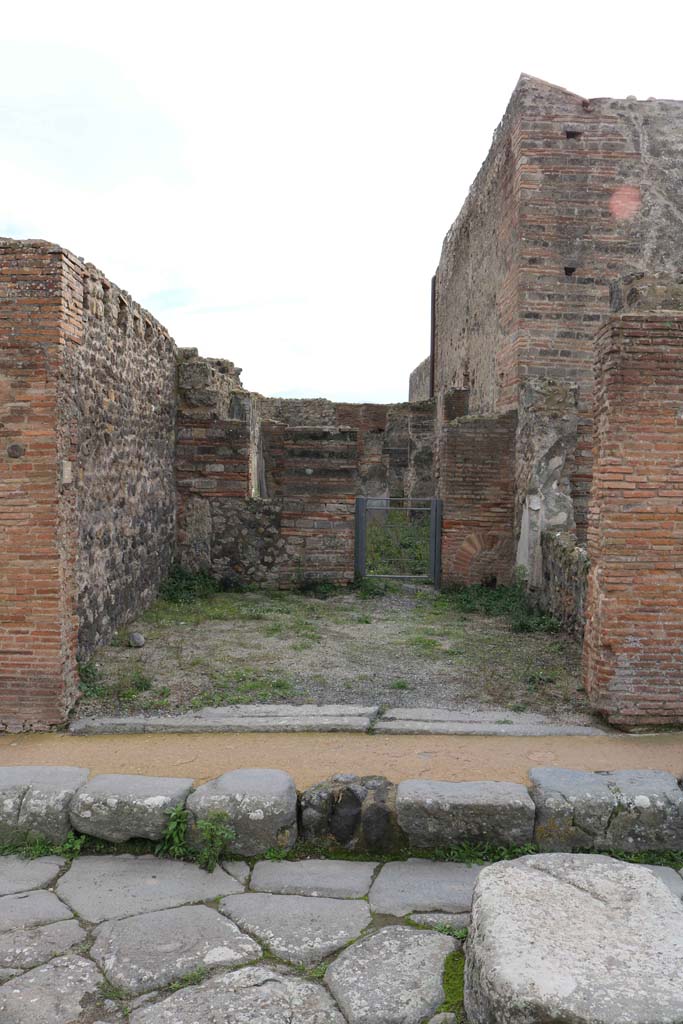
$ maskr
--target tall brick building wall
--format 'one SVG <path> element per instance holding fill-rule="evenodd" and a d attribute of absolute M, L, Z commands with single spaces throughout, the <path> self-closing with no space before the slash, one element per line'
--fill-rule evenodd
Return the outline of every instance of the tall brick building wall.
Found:
<path fill-rule="evenodd" d="M 594 333 L 609 314 L 610 282 L 631 271 L 676 270 L 683 247 L 683 102 L 659 100 L 584 99 L 565 90 L 522 75 L 491 148 L 458 219 L 447 234 L 436 275 L 434 363 L 435 392 L 454 387 L 470 389 L 472 412 L 488 414 L 518 407 L 520 385 L 528 377 L 546 377 L 579 383 L 579 439 L 572 482 L 577 529 L 585 535 L 592 452 L 592 361 Z"/>

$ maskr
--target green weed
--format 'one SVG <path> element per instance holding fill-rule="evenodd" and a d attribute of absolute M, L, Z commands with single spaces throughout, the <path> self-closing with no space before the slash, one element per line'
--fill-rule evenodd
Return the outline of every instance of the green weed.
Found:
<path fill-rule="evenodd" d="M 462 952 L 453 952 L 445 960 L 443 977 L 444 1001 L 440 1007 L 438 1012 L 450 1013 L 454 1014 L 457 1024 L 461 1024 L 464 1020 L 464 979 L 465 959 Z"/>
<path fill-rule="evenodd" d="M 207 966 L 200 965 L 182 977 L 176 980 L 169 985 L 170 991 L 174 992 L 185 987 L 199 984 L 206 979 L 208 972 Z"/>
<path fill-rule="evenodd" d="M 188 812 L 180 803 L 171 810 L 164 833 L 154 852 L 158 857 L 182 860 L 188 859 L 190 852 L 187 840 L 188 824 Z"/>
<path fill-rule="evenodd" d="M 219 588 L 217 582 L 207 573 L 202 571 L 195 573 L 188 572 L 178 564 L 174 564 L 168 575 L 159 588 L 159 597 L 163 600 L 173 604 L 191 604 L 196 601 L 210 596 L 216 593 Z"/>
<path fill-rule="evenodd" d="M 430 519 L 428 511 L 424 514 L 407 512 L 399 508 L 371 511 L 368 520 L 366 540 L 366 573 L 371 574 L 392 574 L 410 576 L 428 576 L 430 567 L 429 542 L 430 538 Z"/>
<path fill-rule="evenodd" d="M 236 837 L 236 832 L 229 824 L 229 820 L 226 812 L 212 811 L 205 818 L 198 820 L 196 826 L 200 836 L 200 846 L 195 858 L 198 865 L 208 872 L 213 872 L 219 861 L 227 857 L 232 843 Z"/>
<path fill-rule="evenodd" d="M 102 697 L 106 692 L 106 687 L 102 682 L 100 670 L 96 662 L 92 659 L 86 662 L 78 662 L 78 671 L 81 694 L 86 697 Z"/>

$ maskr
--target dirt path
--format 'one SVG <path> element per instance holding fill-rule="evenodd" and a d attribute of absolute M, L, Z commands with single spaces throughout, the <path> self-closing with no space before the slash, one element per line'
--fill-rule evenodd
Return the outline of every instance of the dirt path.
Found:
<path fill-rule="evenodd" d="M 683 734 L 664 734 L 648 736 L 546 737 L 428 736 L 379 736 L 352 734 L 218 734 L 75 737 L 65 734 L 0 735 L 0 765 L 74 765 L 86 767 L 95 774 L 108 773 L 190 776 L 200 783 L 229 770 L 244 767 L 281 768 L 291 773 L 300 789 L 336 773 L 381 774 L 395 781 L 417 777 L 439 780 L 503 780 L 526 783 L 528 770 L 535 766 L 554 766 L 590 770 L 640 768 L 668 770 L 678 776 L 683 775 Z"/>

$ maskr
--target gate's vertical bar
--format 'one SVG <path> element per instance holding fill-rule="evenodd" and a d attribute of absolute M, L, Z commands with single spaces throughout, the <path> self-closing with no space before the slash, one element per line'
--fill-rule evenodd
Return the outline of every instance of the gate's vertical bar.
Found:
<path fill-rule="evenodd" d="M 367 521 L 367 507 L 366 498 L 360 496 L 356 498 L 355 521 L 355 560 L 354 569 L 356 577 L 364 577 L 366 569 L 366 543 Z"/>
<path fill-rule="evenodd" d="M 430 525 L 430 576 L 435 587 L 439 589 L 441 581 L 441 544 L 442 522 L 442 501 L 436 497 L 431 500 Z"/>

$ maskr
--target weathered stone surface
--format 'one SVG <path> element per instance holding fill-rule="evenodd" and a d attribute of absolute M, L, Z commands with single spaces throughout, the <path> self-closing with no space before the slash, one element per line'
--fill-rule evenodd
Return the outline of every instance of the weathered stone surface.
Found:
<path fill-rule="evenodd" d="M 267 945 L 276 956 L 296 964 L 314 964 L 358 937 L 371 921 L 367 903 L 361 900 L 341 900 L 290 895 L 274 895 L 258 893 L 227 897 L 221 901 L 219 909 L 243 929 Z"/>
<path fill-rule="evenodd" d="M 408 780 L 398 784 L 396 802 L 398 822 L 412 846 L 425 848 L 444 845 L 456 845 L 463 842 L 487 842 L 497 844 L 525 845 L 533 840 L 535 807 L 525 787 L 518 784 L 499 782 L 476 782 L 456 783 L 421 780 Z"/>
<path fill-rule="evenodd" d="M 257 856 L 274 847 L 289 849 L 294 845 L 297 835 L 297 796 L 293 781 L 286 772 L 268 769 L 240 769 L 225 774 L 199 787 L 187 800 L 187 807 L 195 822 L 216 811 L 225 813 L 237 834 L 231 850 L 238 856 Z"/>
<path fill-rule="evenodd" d="M 541 768 L 530 771 L 532 797 L 537 807 L 535 839 L 542 850 L 610 849 L 627 851 L 683 849 L 683 795 L 674 776 L 664 771 L 636 771 L 588 772 L 554 768 Z"/>
<path fill-rule="evenodd" d="M 8 932 L 0 931 L 0 967 L 26 970 L 45 962 L 55 956 L 64 954 L 87 939 L 87 933 L 74 918 L 36 927 L 24 927 Z"/>
<path fill-rule="evenodd" d="M 45 890 L 34 891 L 0 897 L 0 932 L 7 932 L 19 928 L 30 927 L 70 919 L 73 915 L 68 906 L 61 902 L 53 892 Z"/>
<path fill-rule="evenodd" d="M 9 766 L 0 768 L 0 844 L 19 843 L 28 837 L 41 837 L 55 843 L 64 842 L 70 830 L 68 808 L 73 795 L 87 781 L 88 771 L 74 767 L 35 766 L 29 767 Z"/>
<path fill-rule="evenodd" d="M 429 707 L 404 707 L 387 709 L 374 725 L 374 731 L 379 734 L 400 735 L 509 735 L 532 736 L 559 735 L 602 735 L 605 730 L 591 726 L 575 724 L 558 724 L 549 717 L 536 713 L 506 711 L 503 717 L 508 720 L 502 722 L 500 709 L 489 711 L 478 709 L 470 712 Z"/>
<path fill-rule="evenodd" d="M 310 859 L 299 861 L 284 862 L 261 861 L 256 864 L 253 871 L 250 888 L 255 891 L 283 894 L 339 898 L 360 898 L 367 895 L 377 866 L 376 862 L 360 862 Z"/>
<path fill-rule="evenodd" d="M 392 862 L 383 866 L 370 890 L 369 899 L 370 907 L 374 913 L 402 916 L 416 912 L 436 912 L 465 913 L 470 910 L 475 883 L 481 870 L 481 866 L 439 862 L 417 859 L 409 859 L 404 862 Z"/>
<path fill-rule="evenodd" d="M 248 863 L 244 861 L 225 861 L 220 865 L 226 872 L 238 881 L 241 885 L 245 886 L 248 884 L 251 872 L 251 869 Z"/>
<path fill-rule="evenodd" d="M 435 928 L 439 926 L 446 926 L 453 929 L 468 928 L 471 920 L 471 915 L 468 913 L 454 913 L 435 912 L 431 913 L 414 913 L 410 915 L 410 920 L 417 924 Z"/>
<path fill-rule="evenodd" d="M 54 881 L 66 861 L 62 858 L 51 856 L 30 860 L 17 856 L 10 855 L 0 858 L 0 896 L 27 891 L 45 886 Z"/>
<path fill-rule="evenodd" d="M 75 860 L 69 870 L 58 882 L 57 889 L 59 896 L 83 918 L 92 923 L 175 907 L 243 891 L 242 886 L 218 867 L 213 873 L 207 873 L 193 864 L 159 859 L 153 856 L 112 855 L 108 856 L 82 856 Z"/>
<path fill-rule="evenodd" d="M 211 968 L 217 966 L 235 967 L 260 959 L 262 953 L 256 942 L 241 933 L 237 926 L 216 911 L 204 906 L 188 906 L 129 917 L 122 920 L 105 922 L 95 930 L 96 940 L 90 953 L 113 984 L 135 994 L 163 987 L 202 966 Z"/>
<path fill-rule="evenodd" d="M 365 732 L 370 728 L 379 709 L 374 706 L 336 705 L 261 705 L 232 705 L 215 708 L 208 707 L 178 715 L 132 716 L 94 716 L 77 719 L 68 727 L 71 733 L 83 735 L 94 735 L 112 733 L 179 733 L 210 732 L 214 733 L 249 732 Z"/>
<path fill-rule="evenodd" d="M 387 852 L 397 846 L 401 839 L 396 820 L 395 805 L 396 786 L 381 776 L 367 776 L 363 777 L 347 774 L 340 774 L 315 785 L 303 792 L 300 799 L 302 834 L 305 839 L 322 839 L 330 841 L 350 849 Z"/>
<path fill-rule="evenodd" d="M 0 1020 L 5 1024 L 75 1024 L 86 1019 L 88 1005 L 94 1009 L 98 987 L 105 979 L 91 962 L 79 956 L 63 956 L 54 960 L 0 986 Z"/>
<path fill-rule="evenodd" d="M 113 774 L 104 774 L 95 777 L 79 790 L 71 803 L 70 818 L 73 827 L 80 832 L 114 842 L 122 842 L 134 837 L 160 839 L 164 833 L 170 812 L 178 805 L 183 805 L 192 787 L 193 780 L 189 778 L 168 778 Z"/>
<path fill-rule="evenodd" d="M 130 1019 L 130 1024 L 211 1024 L 314 1024 L 346 1024 L 327 993 L 321 986 L 298 977 L 263 966 L 252 966 L 216 976 L 199 985 L 185 988 L 159 1003 L 135 1010 Z"/>
<path fill-rule="evenodd" d="M 678 872 L 671 868 L 657 865 L 642 865 L 645 867 L 657 877 L 664 882 L 674 895 L 683 900 L 683 878 Z"/>
<path fill-rule="evenodd" d="M 454 940 L 448 936 L 402 926 L 386 927 L 361 940 L 343 952 L 327 970 L 325 981 L 350 1024 L 417 1024 L 436 1011 L 443 1000 L 442 976 L 445 959 L 455 948 Z"/>
<path fill-rule="evenodd" d="M 683 1019 L 683 905 L 658 878 L 645 868 L 588 855 L 550 854 L 497 863 L 484 870 L 477 883 L 467 947 L 465 1006 L 470 1024 L 544 1024 L 549 1020 L 561 1024 L 676 1024 Z"/>

